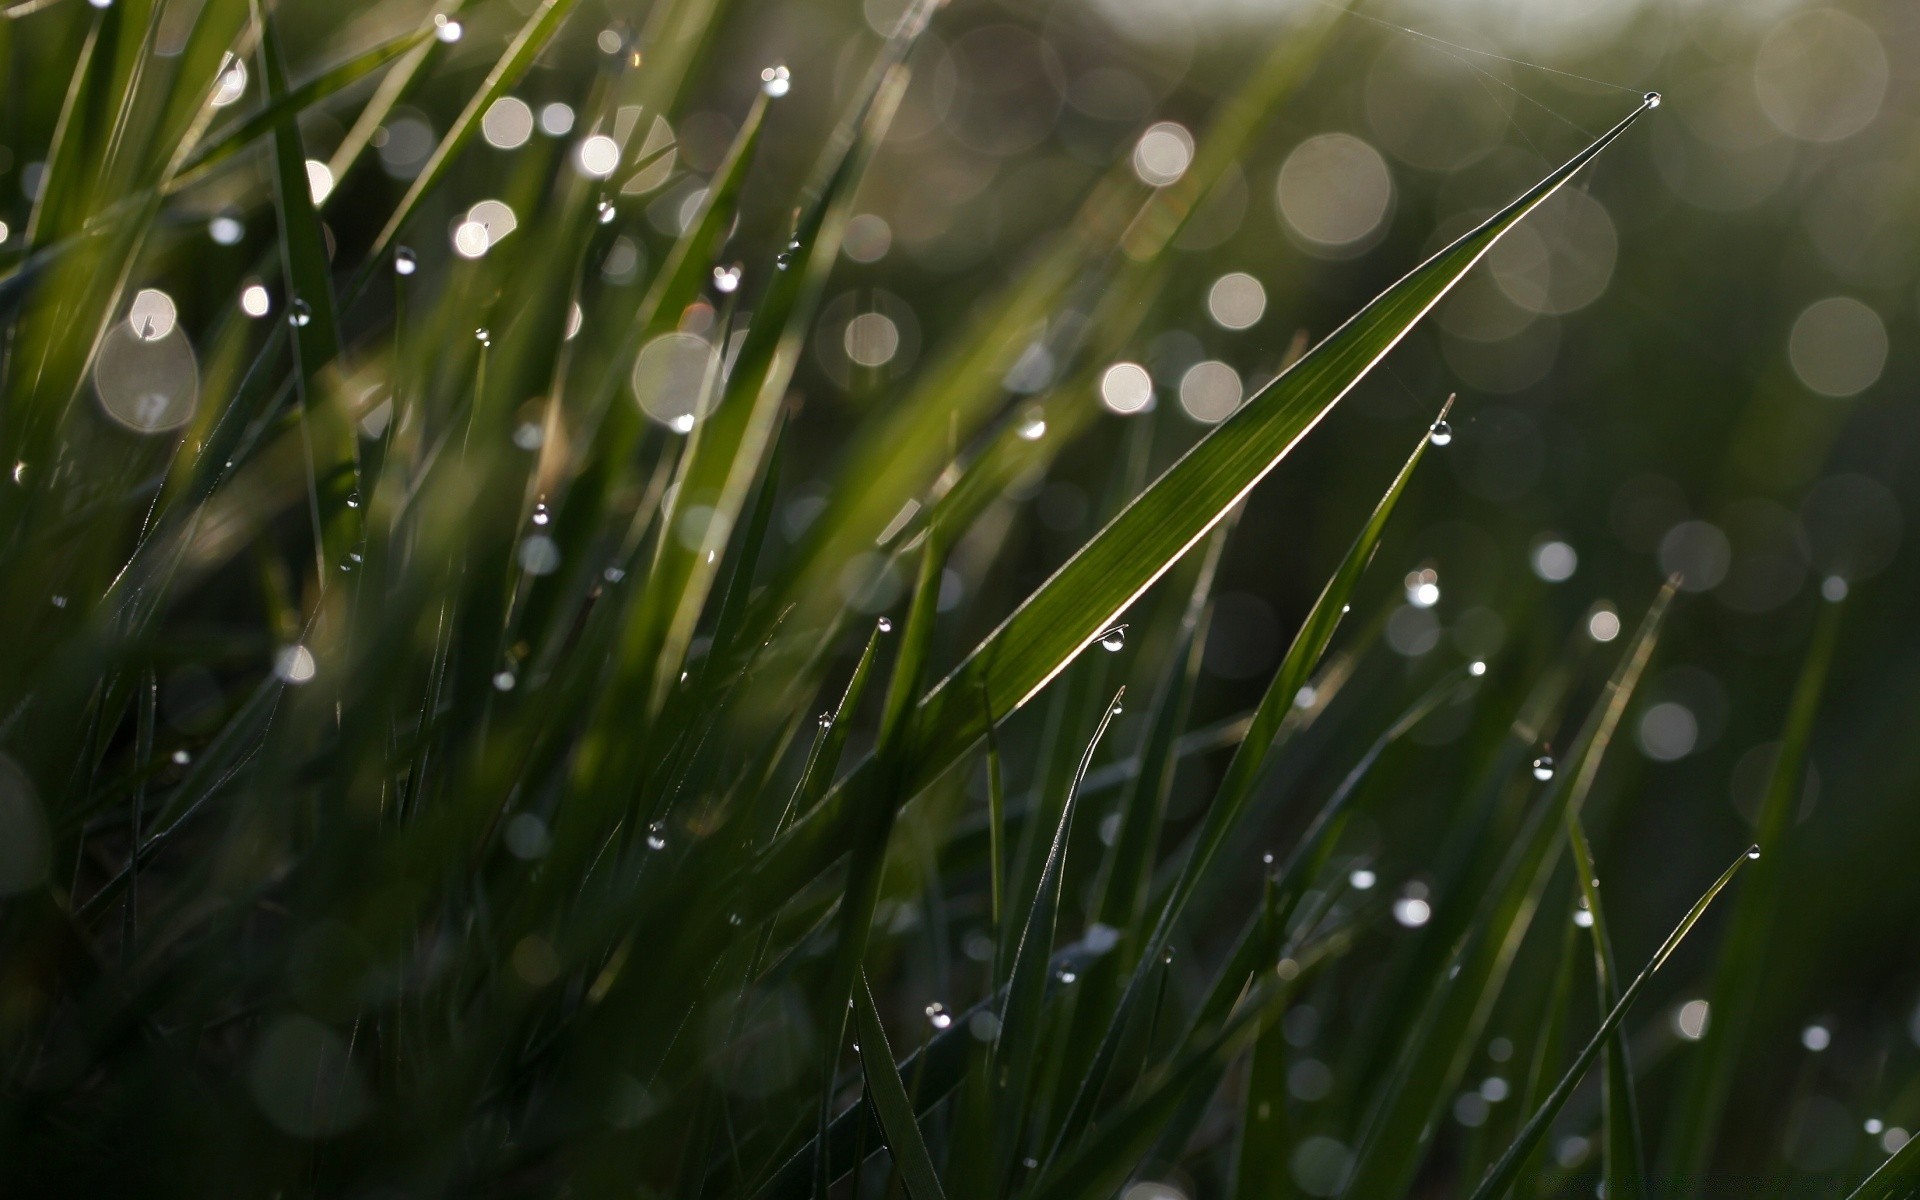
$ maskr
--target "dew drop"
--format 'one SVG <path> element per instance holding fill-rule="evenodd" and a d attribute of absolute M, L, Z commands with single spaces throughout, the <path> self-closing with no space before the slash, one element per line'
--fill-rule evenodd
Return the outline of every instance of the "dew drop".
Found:
<path fill-rule="evenodd" d="M 829 711 L 819 713 L 818 722 L 819 726 L 823 729 L 830 728 L 833 723 L 833 713 Z"/>
<path fill-rule="evenodd" d="M 1175 957 L 1175 951 L 1172 946 L 1168 946 L 1162 949 L 1161 958 L 1162 965 L 1171 965 Z"/>
<path fill-rule="evenodd" d="M 1047 424 L 1044 415 L 1037 410 L 1032 410 L 1026 414 L 1016 431 L 1021 440 L 1036 441 L 1046 434 Z"/>
<path fill-rule="evenodd" d="M 650 850 L 658 851 L 664 849 L 667 844 L 663 822 L 655 821 L 648 826 L 646 837 L 646 844 Z"/>
<path fill-rule="evenodd" d="M 401 246 L 394 251 L 393 264 L 396 273 L 403 276 L 411 276 L 417 269 L 417 257 L 414 251 L 407 247 Z"/>
<path fill-rule="evenodd" d="M 951 1026 L 953 1019 L 951 1014 L 941 1002 L 935 1002 L 926 1006 L 925 1011 L 927 1018 L 935 1029 L 944 1030 Z"/>
<path fill-rule="evenodd" d="M 1532 773 L 1535 779 L 1543 782 L 1551 780 L 1554 776 L 1556 767 L 1555 760 L 1551 755 L 1544 754 L 1535 758 L 1532 763 Z"/>
<path fill-rule="evenodd" d="M 1485 675 L 1487 670 L 1487 664 L 1481 660 L 1475 660 L 1469 664 L 1469 674 L 1474 677 L 1480 677 Z"/>
<path fill-rule="evenodd" d="M 1437 447 L 1443 447 L 1449 444 L 1453 438 L 1453 432 L 1449 423 L 1443 419 L 1430 425 L 1428 437 L 1431 444 Z"/>
<path fill-rule="evenodd" d="M 493 685 L 497 691 L 504 692 L 512 691 L 516 683 L 516 678 L 511 671 L 503 670 L 493 676 Z"/>
<path fill-rule="evenodd" d="M 1662 102 L 1662 97 L 1660 93 L 1656 91 L 1648 91 L 1643 98 L 1643 102 L 1647 108 L 1659 108 Z"/>
<path fill-rule="evenodd" d="M 1112 652 L 1118 652 L 1124 648 L 1126 640 L 1127 625 L 1123 624 L 1112 627 L 1100 636 L 1100 644 L 1105 651 Z"/>
<path fill-rule="evenodd" d="M 310 305 L 303 299 L 296 297 L 288 307 L 288 320 L 291 325 L 298 328 L 307 326 L 310 322 L 312 317 L 312 310 Z"/>
<path fill-rule="evenodd" d="M 1063 984 L 1074 984 L 1077 980 L 1077 974 L 1073 971 L 1069 969 L 1062 969 L 1058 974 L 1059 981 Z"/>
<path fill-rule="evenodd" d="M 1750 860 L 1758 860 L 1761 856 L 1761 852 L 1760 848 L 1757 844 L 1750 846 L 1746 853 L 1746 857 Z"/>
<path fill-rule="evenodd" d="M 880 633 L 890 633 L 894 628 L 893 623 L 890 618 L 882 617 L 877 620 L 877 628 Z"/>
<path fill-rule="evenodd" d="M 730 294 L 736 291 L 741 279 L 741 269 L 737 264 L 732 266 L 716 266 L 712 272 L 715 289 L 724 294 Z"/>
<path fill-rule="evenodd" d="M 444 14 L 436 14 L 434 21 L 436 28 L 435 36 L 442 43 L 451 44 L 460 40 L 464 32 L 461 23 L 448 17 Z"/>
<path fill-rule="evenodd" d="M 763 69 L 760 74 L 763 92 L 772 99 L 782 97 L 789 93 L 791 76 L 789 69 L 782 64 Z"/>
<path fill-rule="evenodd" d="M 613 566 L 609 566 L 603 570 L 602 576 L 605 581 L 611 583 L 619 583 L 624 579 L 625 573 L 623 569 Z"/>
<path fill-rule="evenodd" d="M 346 505 L 351 509 L 356 509 L 360 507 L 362 502 L 360 495 L 357 491 L 349 494 L 346 500 Z"/>
<path fill-rule="evenodd" d="M 617 208 L 611 200 L 602 199 L 597 206 L 598 219 L 601 224 L 609 224 L 617 217 Z"/>
<path fill-rule="evenodd" d="M 186 749 L 177 749 L 171 756 L 171 761 L 177 765 L 187 765 L 191 760 L 191 755 Z"/>
<path fill-rule="evenodd" d="M 544 502 L 537 502 L 531 517 L 533 525 L 544 526 L 550 522 L 551 516 L 549 510 Z"/>
<path fill-rule="evenodd" d="M 474 338 L 484 347 L 490 347 L 491 343 L 491 338 L 490 331 L 484 327 L 479 327 L 474 332 Z"/>

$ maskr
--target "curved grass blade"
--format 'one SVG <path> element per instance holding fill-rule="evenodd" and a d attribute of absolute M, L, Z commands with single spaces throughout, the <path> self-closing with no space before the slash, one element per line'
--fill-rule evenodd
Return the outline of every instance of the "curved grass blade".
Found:
<path fill-rule="evenodd" d="M 1713 1015 L 1700 1045 L 1693 1048 L 1669 1145 L 1674 1170 L 1699 1176 L 1709 1170 L 1715 1140 L 1737 1069 L 1736 1061 L 1752 1017 L 1753 998 L 1764 985 L 1769 936 L 1783 895 L 1786 841 L 1798 808 L 1810 740 L 1836 647 L 1844 604 L 1827 602 L 1816 625 L 1788 711 L 1785 726 L 1757 818 L 1755 834 L 1765 856 L 1735 906 L 1708 1000 Z"/>
<path fill-rule="evenodd" d="M 931 1156 L 920 1133 L 907 1089 L 895 1064 L 864 971 L 854 992 L 854 1007 L 860 1059 L 866 1082 L 866 1091 L 879 1122 L 886 1145 L 901 1175 L 909 1200 L 945 1200 Z"/>
<path fill-rule="evenodd" d="M 1591 1063 L 1614 1034 L 1648 982 L 1673 953 L 1723 889 L 1748 862 L 1761 856 L 1757 845 L 1742 853 L 1695 903 L 1619 998 L 1574 1062 L 1475 1192 L 1472 1200 L 1498 1200 L 1509 1192 L 1518 1178 L 1521 1165 L 1526 1161 Z"/>

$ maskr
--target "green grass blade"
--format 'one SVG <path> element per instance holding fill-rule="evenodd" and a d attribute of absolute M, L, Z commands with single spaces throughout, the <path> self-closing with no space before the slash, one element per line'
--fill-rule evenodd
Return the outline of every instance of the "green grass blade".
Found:
<path fill-rule="evenodd" d="M 1646 1177 L 1637 1102 L 1625 1039 L 1615 1038 L 1606 1045 L 1602 1082 L 1602 1131 L 1603 1177 L 1607 1195 L 1625 1200 L 1643 1195 Z M 1575 873 L 1588 917 L 1587 925 L 1594 954 L 1596 987 L 1599 1011 L 1606 1011 L 1621 1001 L 1619 974 L 1590 845 L 1579 817 L 1570 810 L 1566 815 L 1567 834 Z"/>
<path fill-rule="evenodd" d="M 1067 1140 L 1088 1124 L 1117 1052 L 1119 1036 L 1132 1007 L 1144 992 L 1146 974 L 1218 853 L 1240 823 L 1273 743 L 1298 695 L 1337 629 L 1353 591 L 1377 547 L 1393 511 L 1432 441 L 1424 432 L 1380 500 L 1302 624 L 1260 702 L 1203 819 L 1194 848 L 1186 860 L 1148 938 L 1143 943 L 1114 1018 L 1078 1087 L 1061 1136 Z M 1443 420 L 1451 406 L 1451 398 L 1440 410 Z"/>
<path fill-rule="evenodd" d="M 920 1133 L 909 1095 L 892 1055 L 864 972 L 854 993 L 856 1027 L 868 1097 L 874 1108 L 887 1146 L 911 1200 L 945 1200 L 930 1153 Z"/>
<path fill-rule="evenodd" d="M 1758 991 L 1764 988 L 1769 946 L 1790 859 L 1787 844 L 1798 807 L 1809 747 L 1838 640 L 1844 603 L 1826 603 L 1818 620 L 1787 713 L 1785 726 L 1760 807 L 1755 834 L 1764 856 L 1734 908 L 1709 997 L 1711 1017 L 1701 1043 L 1691 1049 L 1669 1144 L 1669 1159 L 1678 1173 L 1699 1174 L 1707 1172 Z"/>
<path fill-rule="evenodd" d="M 998 713 L 1009 713 L 1026 703 L 1107 628 L 1191 546 L 1233 509 L 1510 228 L 1555 192 L 1639 118 L 1643 106 L 1492 217 L 1389 288 L 1216 427 L 1038 589 L 924 701 L 928 714 L 923 771 L 930 778 L 979 737 L 974 702 L 959 703 L 959 695 L 985 685 Z"/>
<path fill-rule="evenodd" d="M 1856 1189 L 1848 1195 L 1847 1200 L 1908 1200 L 1920 1192 L 1920 1137 L 1909 1140 Z"/>
<path fill-rule="evenodd" d="M 366 253 L 367 262 L 378 264 L 428 192 L 443 179 L 454 157 L 472 140 L 486 112 L 525 72 L 574 8 L 578 0 L 540 0 L 473 96 L 445 133 Z"/>
<path fill-rule="evenodd" d="M 1498 1200 L 1506 1195 L 1517 1180 L 1521 1165 L 1525 1162 L 1589 1066 L 1612 1037 L 1650 979 L 1670 957 L 1719 894 L 1750 860 L 1760 857 L 1757 846 L 1739 855 L 1691 908 L 1636 977 L 1630 983 L 1570 1067 L 1473 1195 L 1473 1200 Z"/>
<path fill-rule="evenodd" d="M 284 116 L 296 115 L 326 101 L 411 50 L 432 40 L 430 32 L 419 31 L 395 37 L 325 70 L 301 84 L 273 97 L 252 115 L 212 134 L 209 140 L 188 155 L 183 168 L 167 183 L 170 191 L 188 185 L 197 175 L 244 149 L 257 138 L 272 131 Z"/>
<path fill-rule="evenodd" d="M 1660 592 L 1573 743 L 1572 751 L 1516 834 L 1455 955 L 1439 966 L 1429 997 L 1402 1040 L 1398 1059 L 1377 1088 L 1358 1147 L 1356 1171 L 1344 1195 L 1353 1200 L 1399 1197 L 1413 1181 L 1446 1100 L 1458 1082 L 1533 919 L 1556 860 L 1563 812 L 1578 812 L 1592 786 L 1605 752 L 1652 655 L 1676 585 L 1671 582 Z"/>

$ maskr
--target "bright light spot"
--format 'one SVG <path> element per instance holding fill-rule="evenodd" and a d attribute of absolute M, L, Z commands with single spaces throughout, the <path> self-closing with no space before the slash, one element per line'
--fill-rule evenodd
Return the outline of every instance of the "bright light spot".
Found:
<path fill-rule="evenodd" d="M 467 220 L 482 225 L 486 230 L 489 247 L 498 243 L 517 228 L 517 217 L 511 207 L 499 200 L 487 199 L 472 205 L 467 215 Z"/>
<path fill-rule="evenodd" d="M 1403 897 L 1395 901 L 1392 909 L 1394 918 L 1401 925 L 1410 928 L 1417 928 L 1426 924 L 1431 918 L 1432 908 L 1426 900 L 1415 897 Z"/>
<path fill-rule="evenodd" d="M 244 62 L 229 55 L 218 75 L 209 102 L 215 108 L 225 107 L 239 100 L 244 93 L 248 78 L 248 72 Z"/>
<path fill-rule="evenodd" d="M 1776 25 L 1760 46 L 1753 65 L 1754 92 L 1764 113 L 1782 132 L 1804 140 L 1827 142 L 1843 139 L 1865 128 L 1879 114 L 1889 78 L 1888 58 L 1879 38 L 1868 25 L 1833 8 L 1818 8 L 1791 16 Z"/>
<path fill-rule="evenodd" d="M 0 244 L 4 244 L 10 236 L 10 228 L 4 221 L 0 221 Z"/>
<path fill-rule="evenodd" d="M 534 125 L 534 117 L 531 109 L 525 102 L 514 96 L 502 96 L 489 106 L 481 121 L 482 135 L 489 145 L 502 150 L 515 149 L 525 144 L 531 136 Z"/>
<path fill-rule="evenodd" d="M 1216 424 L 1235 412 L 1243 397 L 1243 385 L 1238 372 L 1225 363 L 1215 360 L 1205 360 L 1188 368 L 1181 377 L 1178 393 L 1181 406 L 1190 417 L 1205 424 Z"/>
<path fill-rule="evenodd" d="M 322 205 L 331 193 L 335 185 L 335 180 L 326 164 L 310 159 L 305 161 L 305 168 L 313 204 Z"/>
<path fill-rule="evenodd" d="M 244 288 L 240 297 L 239 304 L 243 313 L 252 318 L 258 318 L 266 316 L 270 310 L 270 298 L 266 288 L 258 283 L 253 283 Z"/>
<path fill-rule="evenodd" d="M 1222 276 L 1213 283 L 1208 292 L 1207 303 L 1209 314 L 1215 322 L 1224 328 L 1232 330 L 1246 329 L 1261 320 L 1267 301 L 1265 289 L 1255 277 L 1242 272 L 1233 272 Z"/>
<path fill-rule="evenodd" d="M 1707 591 L 1718 585 L 1725 577 L 1731 564 L 1732 550 L 1727 535 L 1709 521 L 1689 520 L 1677 524 L 1664 535 L 1658 547 L 1658 560 L 1663 571 L 1681 576 L 1681 589 L 1691 592 Z"/>
<path fill-rule="evenodd" d="M 1686 1040 L 1699 1041 L 1704 1035 L 1709 1018 L 1709 1003 L 1703 999 L 1694 999 L 1685 1002 L 1675 1012 L 1674 1023 L 1677 1033 Z"/>
<path fill-rule="evenodd" d="M 129 326 L 137 337 L 145 341 L 159 341 L 175 330 L 177 318 L 175 303 L 165 291 L 150 288 L 138 290 L 131 304 L 127 318 Z"/>
<path fill-rule="evenodd" d="M 442 43 L 451 44 L 460 40 L 464 32 L 461 23 L 448 17 L 444 14 L 435 14 L 434 23 L 436 27 L 435 37 Z"/>
<path fill-rule="evenodd" d="M 1290 154 L 1280 170 L 1275 199 L 1287 226 L 1311 248 L 1337 252 L 1352 247 L 1375 232 L 1385 219 L 1393 197 L 1392 180 L 1384 159 L 1372 146 L 1346 133 L 1329 133 L 1307 139 Z"/>
<path fill-rule="evenodd" d="M 1490 1107 L 1485 1097 L 1477 1092 L 1466 1092 L 1457 1097 L 1452 1109 L 1455 1118 L 1463 1127 L 1476 1128 L 1484 1124 L 1489 1114 Z"/>
<path fill-rule="evenodd" d="M 1552 583 L 1564 582 L 1574 574 L 1578 564 L 1577 552 L 1567 543 L 1559 540 L 1549 540 L 1534 546 L 1531 557 L 1532 571 L 1542 580 Z"/>
<path fill-rule="evenodd" d="M 1811 1024 L 1803 1029 L 1800 1036 L 1801 1043 L 1807 1050 L 1817 1053 L 1825 1051 L 1831 1043 L 1831 1032 L 1825 1027 L 1818 1024 Z M 1878 1132 L 1876 1129 L 1868 1132 Z"/>
<path fill-rule="evenodd" d="M 1578 1136 L 1570 1136 L 1561 1140 L 1555 1148 L 1556 1162 L 1564 1169 L 1573 1169 L 1585 1161 L 1590 1152 L 1590 1143 L 1586 1138 Z"/>
<path fill-rule="evenodd" d="M 466 258 L 473 259 L 485 255 L 490 247 L 491 239 L 486 226 L 478 221 L 468 220 L 460 223 L 455 229 L 452 235 L 452 244 L 457 253 Z"/>
<path fill-rule="evenodd" d="M 1878 380 L 1884 368 L 1889 346 L 1885 323 L 1873 309 L 1852 297 L 1837 296 L 1819 300 L 1804 310 L 1794 322 L 1789 337 L 1789 357 L 1795 373 L 1810 390 L 1833 398 L 1859 394 Z"/>
<path fill-rule="evenodd" d="M 276 676 L 284 682 L 297 685 L 310 681 L 316 673 L 316 663 L 312 654 L 305 646 L 296 644 L 281 649 L 277 655 L 274 668 Z"/>
<path fill-rule="evenodd" d="M 1138 413 L 1150 408 L 1154 399 L 1152 377 L 1142 365 L 1129 362 L 1111 364 L 1102 374 L 1099 388 L 1102 403 L 1112 412 L 1123 415 Z"/>
<path fill-rule="evenodd" d="M 1411 572 L 1405 577 L 1404 584 L 1407 601 L 1415 607 L 1423 609 L 1432 608 L 1439 601 L 1441 594 L 1436 569 L 1424 567 Z"/>
<path fill-rule="evenodd" d="M 1164 187 L 1180 180 L 1193 161 L 1195 144 L 1192 136 L 1186 128 L 1174 122 L 1161 122 L 1152 126 L 1142 134 L 1133 151 L 1132 167 L 1139 179 L 1152 187 Z"/>
<path fill-rule="evenodd" d="M 208 227 L 209 235 L 216 244 L 227 246 L 237 244 L 244 235 L 244 227 L 240 221 L 230 216 L 221 215 L 213 218 Z"/>
<path fill-rule="evenodd" d="M 1377 884 L 1377 876 L 1373 871 L 1362 868 L 1351 872 L 1349 876 L 1349 883 L 1355 890 L 1362 891 L 1370 890 Z"/>
<path fill-rule="evenodd" d="M 880 312 L 866 312 L 858 315 L 848 322 L 843 335 L 843 348 L 848 358 L 856 364 L 867 367 L 879 367 L 892 360 L 899 348 L 900 338 L 897 326 L 890 318 Z"/>
<path fill-rule="evenodd" d="M 843 233 L 842 248 L 847 257 L 862 263 L 873 263 L 884 257 L 891 247 L 892 235 L 891 228 L 884 218 L 872 213 L 864 213 L 851 217 Z"/>
<path fill-rule="evenodd" d="M 541 576 L 550 574 L 558 568 L 561 556 L 557 544 L 545 534 L 536 534 L 525 539 L 520 545 L 517 556 L 521 568 L 530 575 Z"/>
<path fill-rule="evenodd" d="M 1683 704 L 1673 701 L 1664 701 L 1650 706 L 1642 716 L 1637 729 L 1637 739 L 1642 750 L 1648 757 L 1657 761 L 1674 761 L 1691 753 L 1698 741 L 1699 725 L 1695 714 Z"/>
<path fill-rule="evenodd" d="M 1838 575 L 1829 576 L 1821 582 L 1821 596 L 1830 603 L 1837 603 L 1847 598 L 1850 591 L 1849 582 L 1844 578 Z"/>
<path fill-rule="evenodd" d="M 549 136 L 560 137 L 571 131 L 575 122 L 575 115 L 573 109 L 565 103 L 555 101 L 542 106 L 539 115 L 539 123 L 541 131 Z"/>
<path fill-rule="evenodd" d="M 618 143 L 612 138 L 602 133 L 586 138 L 579 146 L 576 156 L 577 165 L 582 174 L 592 178 L 604 179 L 612 175 L 619 165 L 620 150 Z"/>
<path fill-rule="evenodd" d="M 1593 610 L 1588 619 L 1587 627 L 1589 636 L 1596 642 L 1605 643 L 1610 642 L 1619 636 L 1622 626 L 1619 616 L 1609 607 L 1603 605 Z"/>
<path fill-rule="evenodd" d="M 630 381 L 637 404 L 648 417 L 678 432 L 688 432 L 706 409 L 709 374 L 717 366 L 716 353 L 706 340 L 689 332 L 670 332 L 651 340 L 636 357 Z"/>
<path fill-rule="evenodd" d="M 1295 1183 L 1303 1193 L 1316 1197 L 1333 1197 L 1344 1191 L 1353 1172 L 1354 1154 L 1344 1143 L 1324 1135 L 1313 1135 L 1302 1139 L 1295 1147 L 1289 1159 L 1289 1169 Z"/>
<path fill-rule="evenodd" d="M 764 68 L 760 74 L 763 92 L 770 98 L 778 98 L 787 95 L 790 90 L 791 73 L 787 67 L 781 65 Z"/>
<path fill-rule="evenodd" d="M 1887 1127 L 1881 1137 L 1880 1142 L 1883 1151 L 1889 1155 L 1897 1153 L 1911 1140 L 1911 1134 L 1906 1130 L 1897 1126 Z"/>

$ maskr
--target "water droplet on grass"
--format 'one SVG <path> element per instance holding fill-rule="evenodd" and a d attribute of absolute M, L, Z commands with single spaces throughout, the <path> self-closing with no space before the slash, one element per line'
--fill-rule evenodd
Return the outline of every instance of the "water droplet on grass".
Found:
<path fill-rule="evenodd" d="M 291 325 L 297 328 L 306 327 L 312 319 L 312 310 L 310 305 L 303 299 L 295 297 L 288 308 L 288 320 Z"/>
<path fill-rule="evenodd" d="M 1453 438 L 1453 432 L 1449 423 L 1444 420 L 1433 423 L 1430 427 L 1428 436 L 1431 444 L 1437 447 L 1447 446 Z"/>
<path fill-rule="evenodd" d="M 1534 759 L 1532 763 L 1532 773 L 1535 779 L 1543 782 L 1551 780 L 1554 776 L 1556 768 L 1555 760 L 1551 755 L 1543 754 Z"/>
<path fill-rule="evenodd" d="M 926 1016 L 935 1029 L 944 1030 L 950 1027 L 953 1020 L 952 1015 L 941 1002 L 935 1002 L 925 1007 Z"/>
<path fill-rule="evenodd" d="M 1759 845 L 1751 845 L 1745 854 L 1749 860 L 1758 860 L 1761 856 L 1761 851 Z"/>
<path fill-rule="evenodd" d="M 417 257 L 414 251 L 407 247 L 403 246 L 396 248 L 393 258 L 393 265 L 396 273 L 403 276 L 411 276 L 417 269 Z"/>
<path fill-rule="evenodd" d="M 890 618 L 882 617 L 876 622 L 878 631 L 882 633 L 890 633 L 894 627 Z"/>
<path fill-rule="evenodd" d="M 648 826 L 646 837 L 646 843 L 649 849 L 656 851 L 663 850 L 667 844 L 663 822 L 655 821 Z"/>
<path fill-rule="evenodd" d="M 784 97 L 790 90 L 791 73 L 785 65 L 776 65 L 763 69 L 760 75 L 762 82 L 762 91 L 771 98 Z"/>
<path fill-rule="evenodd" d="M 1100 644 L 1105 651 L 1112 652 L 1117 652 L 1123 649 L 1125 645 L 1128 625 L 1123 624 L 1112 627 L 1100 636 Z"/>
<path fill-rule="evenodd" d="M 1662 102 L 1662 98 L 1661 93 L 1654 91 L 1649 91 L 1644 94 L 1643 101 L 1644 105 L 1648 108 L 1659 108 Z"/>

